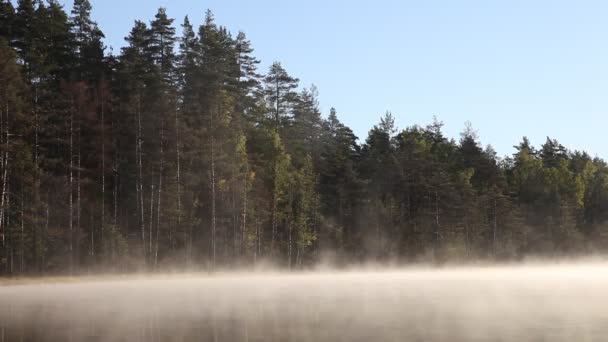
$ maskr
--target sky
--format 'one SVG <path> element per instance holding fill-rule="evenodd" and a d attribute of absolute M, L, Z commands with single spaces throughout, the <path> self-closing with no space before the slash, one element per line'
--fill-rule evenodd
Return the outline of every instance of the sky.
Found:
<path fill-rule="evenodd" d="M 457 140 L 466 122 L 470 121 L 484 145 L 491 144 L 499 155 L 510 155 L 523 136 L 528 136 L 537 147 L 550 135 L 572 150 L 586 150 L 593 156 L 608 158 L 608 144 L 605 140 L 608 126 L 608 1 L 516 0 L 416 0 L 377 0 L 373 1 L 321 0 L 292 1 L 278 0 L 92 0 L 93 16 L 106 36 L 106 44 L 118 53 L 135 19 L 151 21 L 158 7 L 165 7 L 178 28 L 186 14 L 195 25 L 201 24 L 207 7 L 214 12 L 217 23 L 235 32 L 243 30 L 252 42 L 256 57 L 262 60 L 261 71 L 265 73 L 272 61 L 280 61 L 291 75 L 300 78 L 302 86 L 316 85 L 320 91 L 319 101 L 325 116 L 335 106 L 340 118 L 364 141 L 368 131 L 386 111 L 392 111 L 399 129 L 415 124 L 426 125 L 436 117 L 445 124 L 444 133 Z M 67 11 L 71 8 L 72 0 L 63 0 Z"/>

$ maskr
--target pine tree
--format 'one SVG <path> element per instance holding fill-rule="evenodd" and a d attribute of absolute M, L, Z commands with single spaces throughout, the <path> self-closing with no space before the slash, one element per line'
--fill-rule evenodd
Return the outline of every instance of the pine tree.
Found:
<path fill-rule="evenodd" d="M 89 0 L 75 0 L 71 12 L 70 22 L 73 39 L 73 47 L 77 58 L 74 68 L 74 77 L 78 80 L 86 80 L 94 83 L 100 79 L 103 72 L 104 47 L 102 41 L 104 35 L 95 22 L 91 18 L 92 7 Z"/>
<path fill-rule="evenodd" d="M 377 258 L 387 256 L 383 254 L 388 251 L 387 245 L 388 241 L 385 230 L 392 225 L 392 212 L 394 208 L 394 199 L 390 196 L 392 185 L 392 173 L 395 169 L 394 148 L 391 138 L 396 131 L 394 124 L 394 117 L 388 111 L 381 119 L 379 124 L 371 129 L 362 150 L 361 175 L 368 184 L 366 191 L 366 208 L 369 213 L 369 225 L 374 228 L 365 233 L 367 238 L 374 242 L 368 248 L 370 253 Z"/>
<path fill-rule="evenodd" d="M 132 157 L 131 162 L 122 167 L 128 167 L 122 174 L 128 178 L 121 181 L 121 183 L 130 184 L 135 187 L 136 218 L 139 229 L 141 252 L 144 261 L 148 261 L 151 252 L 147 247 L 146 241 L 150 237 L 146 235 L 147 217 L 146 212 L 148 207 L 145 203 L 146 193 L 150 179 L 147 174 L 148 169 L 144 164 L 144 156 L 147 152 L 148 146 L 144 144 L 149 134 L 153 134 L 144 125 L 152 121 L 143 116 L 147 113 L 145 106 L 147 98 L 146 87 L 148 79 L 153 71 L 153 66 L 148 47 L 148 29 L 145 23 L 137 20 L 128 37 L 125 38 L 129 45 L 123 49 L 120 61 L 119 77 L 123 80 L 119 95 L 126 111 L 125 117 L 129 117 L 133 119 L 120 124 L 131 128 L 126 136 L 121 136 L 128 141 L 119 143 L 122 146 L 130 146 L 135 153 Z"/>
<path fill-rule="evenodd" d="M 322 121 L 318 101 L 318 90 L 314 85 L 309 89 L 304 89 L 299 95 L 298 100 L 295 104 L 293 110 L 293 119 L 290 126 L 287 129 L 289 133 L 286 142 L 290 152 L 294 159 L 294 163 L 298 166 L 302 164 L 308 155 L 312 156 L 314 165 L 318 168 L 320 157 L 320 145 L 322 130 Z"/>
<path fill-rule="evenodd" d="M 266 98 L 266 102 L 271 106 L 269 109 L 275 129 L 279 130 L 281 126 L 286 124 L 290 119 L 291 111 L 297 100 L 297 94 L 295 90 L 298 86 L 299 79 L 291 77 L 282 66 L 280 62 L 274 62 L 270 67 L 268 73 L 264 78 L 264 93 Z"/>
<path fill-rule="evenodd" d="M 5 38 L 8 42 L 12 39 L 13 35 L 13 27 L 16 15 L 15 10 L 10 0 L 0 0 L 0 36 Z"/>
<path fill-rule="evenodd" d="M 175 81 L 175 63 L 176 57 L 174 51 L 174 46 L 176 42 L 175 30 L 172 26 L 174 19 L 168 18 L 166 12 L 166 8 L 159 8 L 154 20 L 150 24 L 150 36 L 149 47 L 151 56 L 155 64 L 159 66 L 164 79 L 165 84 L 169 86 L 173 85 Z"/>

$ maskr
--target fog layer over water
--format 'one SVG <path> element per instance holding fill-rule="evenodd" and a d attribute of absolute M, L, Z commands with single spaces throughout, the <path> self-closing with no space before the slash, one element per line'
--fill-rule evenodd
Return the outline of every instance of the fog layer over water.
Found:
<path fill-rule="evenodd" d="M 15 284 L 0 287 L 0 341 L 335 341 L 603 341 L 608 335 L 608 263 L 462 268 L 291 274 L 242 274 L 152 277 L 43 284 Z"/>

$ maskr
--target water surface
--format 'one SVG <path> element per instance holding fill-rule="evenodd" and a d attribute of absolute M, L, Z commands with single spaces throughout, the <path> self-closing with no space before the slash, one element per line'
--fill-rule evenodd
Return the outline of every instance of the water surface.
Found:
<path fill-rule="evenodd" d="M 0 341 L 605 341 L 608 334 L 608 263 L 585 264 L 402 270 L 291 274 L 246 274 L 158 276 L 149 278 L 105 279 L 48 283 L 10 284 L 0 287 Z"/>

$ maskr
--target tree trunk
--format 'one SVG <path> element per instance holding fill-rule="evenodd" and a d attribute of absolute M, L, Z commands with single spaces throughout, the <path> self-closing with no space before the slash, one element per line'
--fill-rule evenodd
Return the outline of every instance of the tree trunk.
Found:
<path fill-rule="evenodd" d="M 215 160 L 215 150 L 214 128 L 215 130 L 214 124 L 213 111 L 211 111 L 211 131 L 210 136 L 211 154 L 211 172 L 212 194 L 211 222 L 212 244 L 212 269 L 215 269 L 216 263 L 216 195 Z"/>
<path fill-rule="evenodd" d="M 10 207 L 10 197 L 11 199 L 10 192 L 10 182 L 7 186 L 7 191 L 6 196 L 7 196 L 6 201 L 7 213 Z M 8 213 L 4 215 L 5 217 L 5 227 L 7 230 L 9 226 L 10 228 L 10 216 Z M 9 236 L 11 242 L 13 239 L 14 234 L 11 234 L 9 231 Z"/>
<path fill-rule="evenodd" d="M 9 119 L 8 102 L 6 105 L 6 123 L 3 119 L 1 120 L 5 128 L 6 133 L 5 142 L 5 148 L 4 155 L 2 158 L 2 166 L 3 170 L 2 183 L 2 197 L 0 200 L 0 230 L 2 233 L 2 243 L 4 247 L 8 251 L 9 249 L 8 239 L 10 239 L 8 232 L 8 224 L 5 224 L 5 214 L 8 210 L 8 184 L 9 178 L 8 174 L 9 166 L 9 159 L 8 154 L 10 137 L 9 128 Z M 8 252 L 6 260 L 8 264 Z"/>
<path fill-rule="evenodd" d="M 469 223 L 468 212 L 468 208 L 465 208 L 464 217 L 464 224 L 465 244 L 465 253 L 467 257 L 470 257 L 470 250 L 471 248 L 469 238 L 470 240 Z M 465 202 L 465 206 L 469 204 Z"/>
<path fill-rule="evenodd" d="M 7 261 L 8 259 L 8 250 L 9 252 L 8 245 L 8 236 L 3 229 L 3 223 L 0 219 L 0 239 L 3 247 L 5 249 Z M 4 112 L 0 112 L 0 147 L 3 143 L 3 139 L 4 123 Z M 4 162 L 4 156 L 3 153 L 0 157 L 0 166 L 3 171 L 5 167 Z M 6 115 L 8 119 L 9 106 L 8 100 L 6 103 Z M 6 270 L 8 273 L 8 263 L 6 266 Z M 1 219 L 1 212 L 0 214 Z M 1 207 L 0 210 L 1 211 Z"/>
<path fill-rule="evenodd" d="M 159 238 L 159 234 L 161 219 L 161 206 L 162 192 L 163 178 L 164 156 L 163 146 L 164 142 L 164 122 L 161 118 L 160 143 L 159 178 L 158 198 L 157 203 L 157 217 L 156 238 L 154 256 L 154 267 L 156 270 L 158 263 L 158 256 Z"/>
<path fill-rule="evenodd" d="M 497 202 L 495 197 L 493 203 L 494 211 L 493 225 L 492 244 L 492 250 L 493 258 L 496 258 L 496 253 L 497 233 Z"/>
<path fill-rule="evenodd" d="M 182 214 L 181 205 L 181 186 L 180 171 L 181 173 L 180 166 L 181 161 L 180 158 L 180 146 L 179 123 L 178 111 L 176 108 L 175 113 L 175 118 L 176 140 L 176 169 L 177 203 L 177 219 L 176 232 L 181 229 L 181 218 Z M 173 251 L 174 247 L 174 243 L 172 243 L 171 248 Z M 184 239 L 184 244 L 186 243 L 186 239 Z"/>
<path fill-rule="evenodd" d="M 240 216 L 239 209 L 237 209 L 238 188 L 236 184 L 232 189 L 232 225 L 233 229 L 232 236 L 232 255 L 233 263 L 237 258 L 238 252 L 236 252 L 240 250 L 239 244 L 239 240 L 240 234 L 239 235 L 240 225 Z"/>
<path fill-rule="evenodd" d="M 48 240 L 49 224 L 50 217 L 49 200 L 49 194 L 48 189 L 46 194 L 45 213 L 45 228 L 43 236 L 44 240 L 45 245 Z M 41 264 L 43 272 L 46 272 L 46 265 L 47 267 L 46 260 L 46 253 L 43 248 L 41 258 Z"/>
<path fill-rule="evenodd" d="M 103 89 L 100 92 L 101 100 L 100 98 L 101 116 L 101 124 L 100 122 L 101 130 L 101 192 L 101 228 L 100 232 L 101 238 L 102 243 L 103 243 L 105 228 L 105 115 L 104 106 Z"/>
<path fill-rule="evenodd" d="M 117 146 L 116 148 L 117 143 L 115 141 L 115 149 L 113 165 L 114 182 L 113 193 L 113 228 L 115 233 L 119 232 L 118 231 L 118 203 L 119 181 L 119 154 Z M 114 126 L 111 127 L 114 128 Z"/>
<path fill-rule="evenodd" d="M 118 156 L 116 156 L 114 168 L 114 176 L 113 199 L 113 221 L 112 225 L 113 233 L 114 235 L 119 234 L 118 229 L 118 178 L 119 180 L 118 173 L 118 166 L 116 165 Z M 116 241 L 116 237 L 114 237 L 112 241 Z M 114 250 L 116 249 L 115 247 Z"/>
<path fill-rule="evenodd" d="M 93 225 L 93 220 L 91 217 L 91 220 L 90 225 L 91 223 L 90 230 L 90 252 L 89 252 L 92 259 L 93 264 L 94 263 L 96 262 L 95 257 L 95 240 L 94 233 L 95 231 Z"/>
<path fill-rule="evenodd" d="M 438 192 L 439 191 L 435 190 L 435 249 L 434 247 L 435 253 L 434 251 L 435 257 L 435 261 L 437 261 L 439 246 L 440 241 L 441 237 L 440 227 L 439 204 L 439 199 Z"/>
<path fill-rule="evenodd" d="M 257 258 L 260 253 L 261 249 L 260 232 L 260 227 L 257 218 L 254 218 L 255 236 L 254 254 L 253 257 L 254 267 L 257 263 Z"/>
<path fill-rule="evenodd" d="M 69 193 L 69 213 L 68 217 L 69 223 L 69 238 L 68 236 L 69 244 L 68 248 L 69 254 L 69 271 L 72 275 L 73 267 L 73 227 L 73 166 L 73 131 L 74 127 L 73 122 L 74 118 L 73 109 L 73 98 L 72 100 L 72 107 L 70 110 L 70 121 L 69 144 L 69 185 L 68 189 Z"/>
<path fill-rule="evenodd" d="M 76 181 L 77 185 L 76 215 L 75 248 L 76 263 L 76 267 L 78 267 L 78 263 L 80 251 L 81 222 L 81 157 L 81 125 L 82 113 L 79 106 L 78 118 L 77 137 L 78 148 L 77 146 L 77 177 Z"/>
<path fill-rule="evenodd" d="M 153 250 L 152 251 L 153 236 L 152 231 L 153 233 L 153 227 L 154 219 L 153 221 L 154 209 L 154 184 L 151 184 L 150 197 L 150 211 L 148 239 L 149 241 L 149 246 L 148 250 L 150 254 L 150 259 L 153 258 L 151 254 Z M 149 260 L 150 263 L 154 260 Z"/>
<path fill-rule="evenodd" d="M 288 225 L 288 267 L 291 271 L 292 263 L 292 239 L 292 228 L 293 228 L 291 223 L 287 223 Z"/>
<path fill-rule="evenodd" d="M 275 257 L 275 244 L 277 232 L 277 202 L 278 200 L 277 195 L 278 187 L 277 183 L 276 166 L 277 161 L 275 159 L 273 162 L 274 164 L 272 176 L 273 178 L 272 201 L 271 214 L 271 242 L 270 251 L 271 257 Z"/>
<path fill-rule="evenodd" d="M 276 111 L 275 118 L 276 132 L 279 133 L 280 123 L 280 92 L 279 79 L 277 76 L 276 81 Z"/>
<path fill-rule="evenodd" d="M 189 225 L 188 223 L 189 229 L 188 245 L 187 252 L 187 261 L 189 266 L 192 261 L 193 251 L 193 240 L 194 226 L 194 222 L 195 222 L 193 217 L 194 215 L 195 203 L 195 196 L 194 192 L 191 192 L 191 209 L 189 217 Z"/>
<path fill-rule="evenodd" d="M 25 194 L 23 190 L 23 185 L 22 183 L 21 206 L 21 214 L 20 235 L 20 274 L 24 274 L 25 267 L 24 263 L 25 245 L 24 223 L 24 209 L 25 211 L 24 198 Z"/>
<path fill-rule="evenodd" d="M 35 268 L 39 272 L 41 267 L 44 267 L 42 254 L 40 260 L 43 265 L 39 265 L 39 258 L 38 251 L 36 247 L 38 243 L 38 235 L 40 235 L 41 242 L 43 238 L 42 234 L 38 234 L 39 229 L 38 214 L 40 206 L 40 181 L 39 150 L 39 129 L 40 131 L 39 115 L 37 109 L 37 104 L 38 100 L 37 95 L 37 90 L 36 90 L 34 114 L 34 141 L 35 139 L 34 148 L 34 204 L 32 210 L 33 213 L 32 218 L 32 223 L 33 239 L 32 243 L 34 251 L 33 255 Z M 44 249 L 40 247 L 40 253 L 44 254 Z"/>
<path fill-rule="evenodd" d="M 246 240 L 247 218 L 248 184 L 248 179 L 247 179 L 249 171 L 247 166 L 243 184 L 243 203 L 242 208 L 241 231 L 241 241 L 240 252 L 242 256 L 244 253 L 244 248 Z"/>
<path fill-rule="evenodd" d="M 145 232 L 145 214 L 143 186 L 143 176 L 142 153 L 142 136 L 141 113 L 141 96 L 139 93 L 137 96 L 137 119 L 138 123 L 137 134 L 137 145 L 136 143 L 137 156 L 139 187 L 140 214 L 141 220 L 141 227 L 142 249 L 143 256 L 145 264 L 147 261 L 146 245 Z"/>

